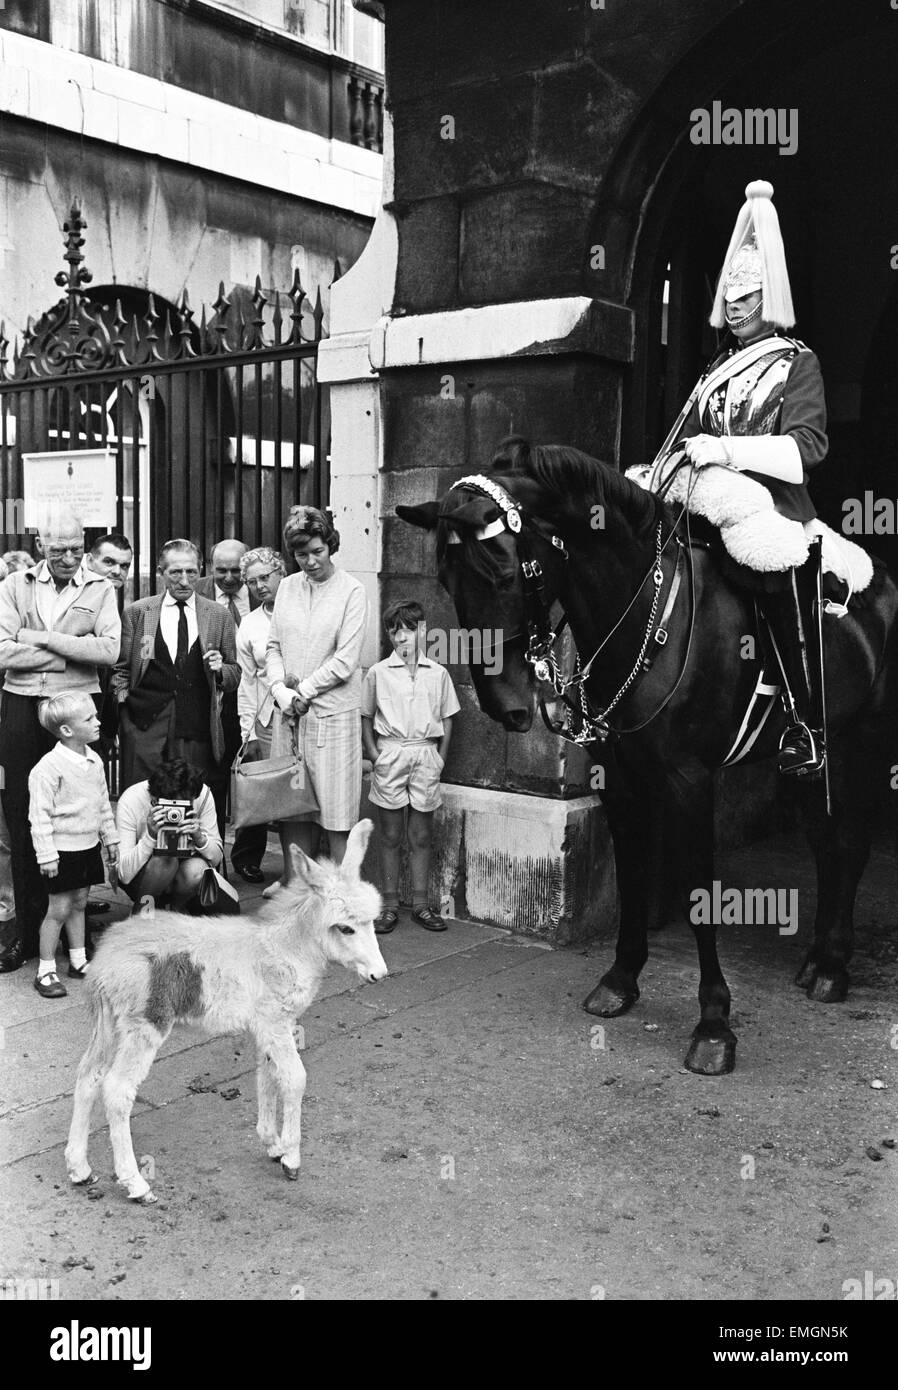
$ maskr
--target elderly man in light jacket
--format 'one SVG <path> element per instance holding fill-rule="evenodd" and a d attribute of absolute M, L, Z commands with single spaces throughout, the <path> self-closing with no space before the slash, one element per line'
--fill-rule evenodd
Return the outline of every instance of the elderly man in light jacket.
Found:
<path fill-rule="evenodd" d="M 0 586 L 0 667 L 6 672 L 0 704 L 0 767 L 3 773 L 1 798 L 9 832 L 17 926 L 17 938 L 0 953 L 0 972 L 14 970 L 37 952 L 39 926 L 47 906 L 46 880 L 38 869 L 30 836 L 28 776 L 41 757 L 53 747 L 54 739 L 40 725 L 37 714 L 41 701 L 63 691 L 99 692 L 98 667 L 113 665 L 119 654 L 121 626 L 115 591 L 107 579 L 84 566 L 83 526 L 79 518 L 58 513 L 41 530 L 35 545 L 43 558 L 31 568 L 13 573 Z"/>

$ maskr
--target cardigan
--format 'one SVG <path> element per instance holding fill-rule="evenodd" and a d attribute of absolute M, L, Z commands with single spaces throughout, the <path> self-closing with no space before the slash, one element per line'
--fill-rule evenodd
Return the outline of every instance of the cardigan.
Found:
<path fill-rule="evenodd" d="M 369 608 L 363 584 L 345 571 L 337 570 L 323 584 L 309 580 L 305 574 L 291 575 L 281 581 L 276 594 L 267 646 L 266 668 L 273 695 L 281 710 L 288 711 L 298 690 L 318 718 L 361 708 L 361 652 L 368 624 Z M 291 690 L 285 679 L 289 674 L 299 685 Z"/>
<path fill-rule="evenodd" d="M 46 562 L 9 575 L 0 585 L 0 668 L 5 668 L 4 690 L 31 698 L 48 698 L 63 692 L 99 693 L 98 666 L 111 666 L 118 657 L 122 629 L 115 590 L 108 580 L 83 565 L 63 589 L 57 592 Z M 46 634 L 46 645 L 34 645 L 28 633 Z"/>
<path fill-rule="evenodd" d="M 107 849 L 120 842 L 109 799 L 102 760 L 89 748 L 83 757 L 59 743 L 40 759 L 29 774 L 29 817 L 36 858 L 39 864 L 50 863 L 58 858 L 60 851 L 75 852 L 93 848 L 100 840 Z"/>
<path fill-rule="evenodd" d="M 243 619 L 237 631 L 236 639 L 237 657 L 241 670 L 241 679 L 237 694 L 237 705 L 242 738 L 251 737 L 257 722 L 266 729 L 271 722 L 274 704 L 266 672 L 266 652 L 272 616 L 259 606 Z"/>
<path fill-rule="evenodd" d="M 147 817 L 151 807 L 151 800 L 147 780 L 134 784 L 123 791 L 117 803 L 117 823 L 121 841 L 119 867 L 119 877 L 122 883 L 130 883 L 153 856 L 156 840 L 147 830 Z M 220 864 L 223 857 L 223 847 L 218 828 L 214 799 L 208 787 L 204 786 L 194 802 L 194 807 L 200 827 L 206 832 L 207 839 L 202 848 L 195 848 L 194 855 L 204 859 L 213 866 Z"/>

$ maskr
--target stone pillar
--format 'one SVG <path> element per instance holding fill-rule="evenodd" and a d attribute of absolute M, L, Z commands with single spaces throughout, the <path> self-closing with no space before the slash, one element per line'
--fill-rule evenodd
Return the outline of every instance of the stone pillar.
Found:
<path fill-rule="evenodd" d="M 378 375 L 371 363 L 369 344 L 372 328 L 392 306 L 397 260 L 397 235 L 393 213 L 382 205 L 362 256 L 331 289 L 330 335 L 318 348 L 318 381 L 330 386 L 331 412 L 330 498 L 335 522 L 341 534 L 341 563 L 365 585 L 373 614 L 362 662 L 367 668 L 380 658 L 380 601 L 378 581 L 382 555 L 380 517 L 379 477 L 382 466 L 383 436 Z M 385 113 L 384 136 L 384 204 L 392 195 L 392 124 Z"/>
<path fill-rule="evenodd" d="M 392 315 L 397 259 L 397 230 L 392 210 L 382 208 L 362 257 L 332 289 L 331 335 L 319 352 L 319 378 L 331 388 L 331 501 L 341 537 L 341 561 L 367 586 L 373 610 L 364 659 L 366 667 L 383 655 L 379 618 L 381 603 L 410 592 L 423 602 L 432 626 L 452 627 L 456 615 L 436 582 L 432 539 L 396 519 L 394 506 L 435 496 L 472 462 L 473 446 L 465 441 L 474 422 L 481 467 L 491 445 L 513 425 L 494 386 L 479 395 L 471 377 L 499 376 L 514 393 L 519 389 L 518 364 L 509 373 L 508 362 L 524 357 L 531 377 L 536 372 L 545 404 L 554 403 L 557 438 L 566 437 L 570 394 L 583 390 L 585 363 L 602 357 L 629 360 L 632 329 L 627 311 L 583 296 L 412 316 Z M 450 667 L 462 704 L 444 784 L 444 804 L 435 821 L 432 899 L 454 916 L 470 916 L 561 943 L 583 939 L 617 910 L 612 856 L 599 798 L 590 792 L 589 759 L 537 728 L 527 737 L 509 736 L 480 713 L 466 667 Z M 392 190 L 392 142 L 389 118 L 385 130 L 385 205 Z M 377 880 L 374 855 L 366 870 Z M 616 418 L 616 401 L 608 400 L 610 418 Z"/>

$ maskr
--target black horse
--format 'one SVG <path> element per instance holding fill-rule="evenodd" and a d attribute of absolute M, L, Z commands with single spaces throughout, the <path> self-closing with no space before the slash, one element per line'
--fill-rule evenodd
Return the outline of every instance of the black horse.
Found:
<path fill-rule="evenodd" d="M 714 1075 L 733 1070 L 736 1039 L 729 1025 L 730 993 L 718 962 L 715 922 L 687 908 L 698 901 L 694 889 L 713 891 L 713 774 L 730 752 L 760 673 L 763 652 L 743 639 L 756 632 L 755 601 L 725 575 L 716 549 L 683 544 L 675 531 L 677 511 L 606 465 L 570 447 L 534 446 L 517 437 L 502 444 L 488 475 L 462 480 L 437 501 L 396 510 L 405 521 L 438 531 L 439 573 L 465 629 L 499 629 L 504 635 L 501 669 L 470 668 L 482 710 L 510 731 L 525 733 L 532 727 L 536 681 L 550 680 L 572 708 L 568 725 L 586 741 L 598 734 L 595 752 L 606 773 L 602 796 L 614 845 L 620 900 L 620 927 L 614 963 L 584 1003 L 589 1013 L 610 1018 L 628 1011 L 639 996 L 637 978 L 647 958 L 647 932 L 662 908 L 671 834 L 681 881 L 678 888 L 698 942 L 700 1017 L 685 1061 L 691 1071 Z M 814 1001 L 837 1002 L 846 998 L 857 886 L 867 861 L 881 792 L 888 791 L 895 729 L 895 639 L 898 589 L 878 564 L 871 584 L 842 617 L 824 617 L 831 815 L 820 780 L 796 788 L 817 865 L 817 904 L 813 944 L 796 979 Z M 550 619 L 560 604 L 584 664 L 591 655 L 582 684 L 560 680 Z M 750 755 L 757 760 L 775 753 L 784 720 L 778 701 Z M 656 637 L 662 621 L 669 639 L 662 646 Z"/>

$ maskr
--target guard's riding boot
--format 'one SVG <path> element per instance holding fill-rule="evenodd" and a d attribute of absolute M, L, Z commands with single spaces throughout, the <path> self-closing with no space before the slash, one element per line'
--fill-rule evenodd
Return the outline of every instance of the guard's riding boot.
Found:
<path fill-rule="evenodd" d="M 815 617 L 819 555 L 818 546 L 812 546 L 808 562 L 790 571 L 788 588 L 782 593 L 765 595 L 761 605 L 770 629 L 784 681 L 783 698 L 789 724 L 780 741 L 778 763 L 781 774 L 814 777 L 823 771 L 825 758 L 823 728 L 819 629 Z"/>

